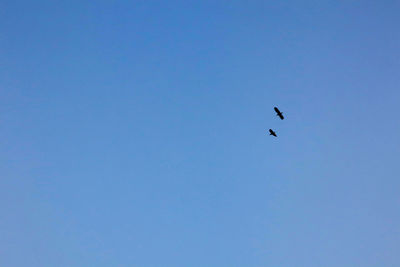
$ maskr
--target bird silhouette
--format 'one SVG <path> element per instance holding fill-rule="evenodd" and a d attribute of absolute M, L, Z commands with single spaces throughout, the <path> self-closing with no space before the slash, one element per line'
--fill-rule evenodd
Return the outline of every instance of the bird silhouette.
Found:
<path fill-rule="evenodd" d="M 273 135 L 271 136 L 277 137 L 276 133 L 271 129 L 269 129 L 270 135 Z"/>
<path fill-rule="evenodd" d="M 280 119 L 283 120 L 284 118 L 283 113 L 276 107 L 274 107 L 274 109 L 277 114 L 277 117 L 278 115 Z"/>

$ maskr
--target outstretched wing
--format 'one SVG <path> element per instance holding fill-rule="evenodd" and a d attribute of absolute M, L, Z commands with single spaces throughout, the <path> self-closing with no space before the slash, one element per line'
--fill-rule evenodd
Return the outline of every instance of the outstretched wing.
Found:
<path fill-rule="evenodd" d="M 276 137 L 277 137 L 276 133 L 271 129 L 269 129 L 270 135 L 272 135 Z"/>
<path fill-rule="evenodd" d="M 283 117 L 282 113 L 278 113 L 279 118 L 282 120 L 284 119 L 284 115 Z"/>
<path fill-rule="evenodd" d="M 281 113 L 279 109 L 276 107 L 274 107 L 275 112 L 279 114 Z"/>

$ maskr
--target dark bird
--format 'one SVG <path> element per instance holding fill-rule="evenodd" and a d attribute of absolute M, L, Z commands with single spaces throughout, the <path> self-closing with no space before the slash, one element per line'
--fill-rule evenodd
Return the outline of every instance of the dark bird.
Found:
<path fill-rule="evenodd" d="M 280 119 L 283 120 L 284 118 L 282 111 L 281 113 L 280 110 L 276 107 L 274 107 L 274 109 L 277 114 L 277 117 L 278 115 Z"/>
<path fill-rule="evenodd" d="M 277 137 L 276 133 L 271 129 L 269 129 L 270 135 Z"/>

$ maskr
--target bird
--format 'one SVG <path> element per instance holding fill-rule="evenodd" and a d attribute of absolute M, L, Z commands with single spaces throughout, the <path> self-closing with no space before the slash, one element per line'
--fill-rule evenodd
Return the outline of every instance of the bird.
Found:
<path fill-rule="evenodd" d="M 278 115 L 280 119 L 283 120 L 284 118 L 283 113 L 276 107 L 274 107 L 274 109 L 277 114 L 277 117 Z"/>
<path fill-rule="evenodd" d="M 269 129 L 270 135 L 273 135 L 271 136 L 277 137 L 276 133 L 271 129 Z"/>

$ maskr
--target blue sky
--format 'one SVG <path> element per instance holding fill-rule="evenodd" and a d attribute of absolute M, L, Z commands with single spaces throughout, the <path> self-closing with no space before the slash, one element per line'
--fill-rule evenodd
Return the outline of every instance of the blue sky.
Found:
<path fill-rule="evenodd" d="M 396 1 L 46 1 L 6 1 L 0 3 L 0 264 L 9 267 L 129 266 L 142 267 L 219 266 L 276 267 L 351 267 L 400 266 L 400 214 L 399 117 L 400 47 L 400 3 Z M 278 106 L 286 116 L 284 122 L 275 117 L 273 106 Z M 269 127 L 277 131 L 278 139 L 267 136 Z"/>

